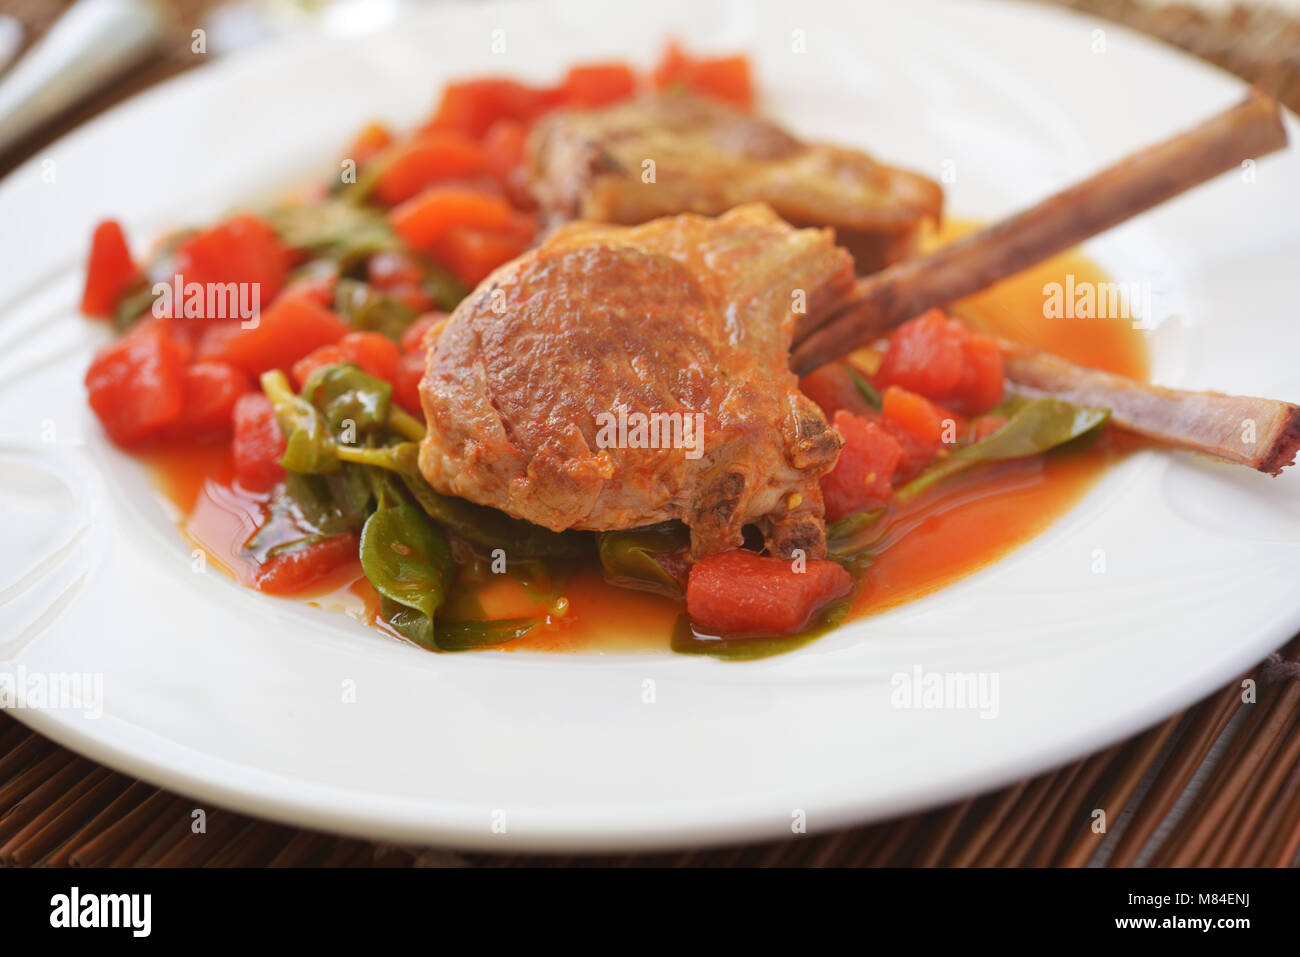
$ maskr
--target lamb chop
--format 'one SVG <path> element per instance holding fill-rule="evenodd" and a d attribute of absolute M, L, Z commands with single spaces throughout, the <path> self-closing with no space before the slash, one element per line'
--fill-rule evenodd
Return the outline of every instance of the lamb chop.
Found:
<path fill-rule="evenodd" d="M 561 228 L 539 247 L 497 270 L 455 311 L 430 349 L 421 394 L 429 431 L 420 451 L 420 469 L 433 487 L 553 529 L 618 530 L 676 519 L 689 525 L 694 557 L 739 546 L 746 524 L 758 525 L 772 555 L 820 557 L 826 551 L 820 479 L 835 463 L 842 442 L 817 407 L 801 394 L 789 365 L 791 340 L 803 334 L 793 356 L 796 372 L 817 367 L 917 313 L 982 287 L 1255 156 L 1280 148 L 1286 140 L 1273 101 L 1257 96 L 1201 126 L 1140 154 L 963 243 L 855 282 L 850 254 L 835 245 L 829 229 L 794 229 L 763 204 L 744 205 L 713 219 L 689 212 L 630 227 L 580 221 Z M 1046 393 L 1113 407 L 1119 425 L 1271 472 L 1290 462 L 1300 444 L 1300 408 L 1268 399 L 1201 398 L 1182 419 L 1172 410 L 1194 397 L 1141 385 L 1007 346 L 1009 378 Z M 600 420 L 616 409 L 620 415 L 699 415 L 699 448 L 605 441 Z M 1250 415 L 1261 425 L 1258 453 L 1243 453 L 1223 425 Z"/>
<path fill-rule="evenodd" d="M 717 215 L 745 202 L 765 201 L 794 226 L 834 226 L 838 242 L 854 256 L 858 272 L 870 272 L 912 254 L 923 223 L 939 219 L 943 193 L 938 184 L 922 176 L 876 162 L 862 152 L 828 145 L 803 143 L 778 126 L 712 100 L 684 93 L 663 93 L 596 110 L 558 112 L 540 120 L 529 141 L 529 165 L 533 191 L 543 209 L 562 219 L 584 219 L 631 225 L 682 212 Z"/>
<path fill-rule="evenodd" d="M 690 526 L 694 555 L 740 546 L 744 525 L 758 524 L 773 554 L 821 556 L 826 549 L 819 478 L 833 467 L 842 443 L 816 405 L 802 395 L 787 363 L 794 322 L 792 291 L 805 290 L 807 309 L 820 314 L 841 304 L 853 285 L 852 260 L 827 230 L 794 229 L 761 204 L 749 204 L 714 219 L 687 213 L 628 228 L 580 221 L 558 229 L 544 244 L 496 271 L 457 309 L 431 349 L 420 390 L 429 431 L 420 453 L 420 468 L 432 486 L 552 529 L 626 529 L 677 519 Z M 632 439 L 601 432 L 610 413 L 633 425 Z M 636 423 L 656 422 L 673 435 L 636 438 Z"/>

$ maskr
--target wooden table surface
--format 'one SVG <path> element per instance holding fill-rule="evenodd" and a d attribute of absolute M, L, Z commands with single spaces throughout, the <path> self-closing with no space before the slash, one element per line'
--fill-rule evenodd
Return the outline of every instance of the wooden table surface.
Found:
<path fill-rule="evenodd" d="M 29 731 L 8 715 L 0 714 L 0 865 L 433 866 L 532 864 L 536 865 L 877 866 L 982 866 L 1131 864 L 1293 866 L 1300 862 L 1300 638 L 1271 659 L 1182 714 L 1104 752 L 1002 790 L 920 815 L 828 835 L 765 844 L 681 853 L 573 858 L 457 854 L 437 849 L 381 845 L 259 821 L 147 785 L 85 759 Z M 1281 11 L 1252 5 L 1215 13 L 1184 5 L 1159 6 L 1130 0 L 1069 0 L 1062 4 L 1132 26 L 1204 57 L 1267 89 L 1293 109 L 1300 109 L 1300 21 Z M 183 0 L 172 4 L 176 23 L 157 54 L 121 82 L 111 85 L 0 157 L 0 176 L 83 121 L 135 93 L 204 61 L 190 52 L 189 35 L 212 3 Z M 42 0 L 6 0 L 4 11 L 24 22 L 30 39 L 48 27 L 67 4 Z M 206 810 L 207 832 L 191 831 L 194 809 Z M 1094 829 L 1099 810 L 1111 824 L 1103 834 Z"/>

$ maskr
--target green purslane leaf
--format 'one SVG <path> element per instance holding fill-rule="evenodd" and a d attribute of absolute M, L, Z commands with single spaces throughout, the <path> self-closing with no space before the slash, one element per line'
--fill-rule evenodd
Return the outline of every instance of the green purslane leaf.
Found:
<path fill-rule="evenodd" d="M 277 369 L 262 374 L 261 381 L 262 389 L 272 403 L 277 421 L 286 437 L 286 451 L 280 462 L 288 471 L 306 474 L 324 474 L 337 471 L 340 465 L 335 449 L 335 442 L 327 421 L 312 403 L 293 392 L 284 373 Z"/>
<path fill-rule="evenodd" d="M 403 502 L 395 504 L 384 498 L 366 521 L 361 534 L 360 555 L 362 566 L 367 578 L 382 596 L 423 616 L 433 626 L 436 613 L 446 599 L 449 577 L 453 570 L 450 548 L 445 538 L 428 520 L 421 510 Z"/>
<path fill-rule="evenodd" d="M 883 401 L 881 395 L 861 373 L 849 363 L 844 363 L 854 384 L 866 402 L 876 410 L 880 410 L 883 406 Z"/>
<path fill-rule="evenodd" d="M 314 370 L 303 385 L 301 396 L 319 411 L 334 432 L 347 432 L 350 424 L 352 433 L 347 444 L 355 444 L 360 437 L 374 433 L 387 427 L 392 407 L 392 386 L 388 383 L 370 376 L 351 362 L 325 366 Z"/>
<path fill-rule="evenodd" d="M 342 278 L 335 286 L 335 311 L 355 328 L 364 331 L 378 332 L 397 341 L 419 315 L 416 309 L 375 289 L 367 283 L 356 279 Z"/>
<path fill-rule="evenodd" d="M 1104 408 L 1076 406 L 1058 399 L 1021 397 L 1017 395 L 991 414 L 1006 414 L 1009 420 L 996 432 L 979 442 L 954 451 L 895 492 L 895 499 L 908 501 L 935 484 L 983 463 L 1010 460 L 1040 454 L 1086 436 L 1097 434 L 1109 419 L 1110 411 Z"/>
<path fill-rule="evenodd" d="M 840 564 L 851 573 L 857 575 L 864 571 L 874 558 L 873 548 L 880 538 L 881 534 L 878 524 L 885 511 L 881 508 L 852 514 L 827 525 L 827 557 Z"/>
<path fill-rule="evenodd" d="M 381 596 L 381 615 L 394 630 L 405 637 L 430 650 L 449 652 L 473 650 L 504 644 L 524 636 L 541 623 L 541 619 L 524 617 L 497 619 L 455 620 L 439 619 L 433 623 L 420 612 Z"/>
<path fill-rule="evenodd" d="M 680 599 L 683 594 L 679 581 L 664 568 L 656 556 L 669 555 L 681 552 L 689 547 L 689 532 L 682 523 L 671 522 L 632 530 L 605 532 L 597 535 L 597 548 L 605 580 L 614 585 L 652 592 Z"/>
<path fill-rule="evenodd" d="M 383 466 L 397 472 L 410 493 L 430 517 L 466 541 L 485 549 L 503 549 L 511 559 L 576 559 L 590 555 L 591 535 L 572 531 L 558 533 L 510 516 L 496 509 L 438 493 L 424 479 L 418 468 L 418 446 L 414 443 L 403 443 L 381 450 L 386 460 Z"/>
<path fill-rule="evenodd" d="M 442 651 L 464 651 L 496 646 L 521 638 L 541 623 L 539 619 L 519 617 L 515 618 L 463 621 L 442 621 L 437 625 L 435 637 L 436 647 Z"/>
<path fill-rule="evenodd" d="M 286 205 L 270 210 L 265 216 L 278 235 L 287 245 L 304 250 L 334 263 L 340 276 L 359 266 L 378 251 L 404 251 L 404 243 L 391 229 L 382 211 L 334 198 L 319 203 Z"/>

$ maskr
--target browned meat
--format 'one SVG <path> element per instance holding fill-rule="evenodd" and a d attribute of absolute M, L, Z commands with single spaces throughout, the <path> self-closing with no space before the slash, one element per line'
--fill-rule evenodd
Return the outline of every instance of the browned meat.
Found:
<path fill-rule="evenodd" d="M 878 163 L 862 152 L 827 145 L 805 144 L 773 124 L 704 98 L 678 93 L 651 96 L 599 110 L 562 112 L 546 117 L 536 127 L 529 144 L 530 173 L 540 205 L 560 216 L 633 225 L 684 211 L 716 215 L 744 202 L 765 201 L 792 224 L 835 227 L 839 243 L 854 255 L 859 272 L 874 271 L 911 253 L 922 222 L 939 219 L 942 203 L 941 187 L 925 177 Z"/>
<path fill-rule="evenodd" d="M 676 519 L 690 526 L 695 556 L 741 545 L 743 526 L 757 523 L 774 554 L 820 556 L 826 547 L 819 479 L 835 462 L 842 442 L 816 406 L 802 395 L 786 363 L 797 311 L 835 308 L 853 285 L 852 257 L 835 246 L 829 230 L 793 229 L 764 205 L 750 204 L 713 219 L 686 213 L 630 228 L 577 221 L 556 231 L 543 245 L 495 271 L 453 314 L 430 351 L 421 390 L 429 434 L 421 448 L 420 469 L 436 490 L 482 503 L 551 529 L 625 529 Z M 657 421 L 657 441 L 648 426 Z"/>
<path fill-rule="evenodd" d="M 1186 448 L 1273 474 L 1292 464 L 1300 445 L 1300 407 L 1283 401 L 1227 395 L 1214 392 L 1192 392 L 1147 385 L 1112 374 L 1076 366 L 1060 358 L 1011 343 L 1003 343 L 1006 377 L 1024 393 L 1054 396 L 1081 405 L 1106 407 L 1111 410 L 1111 421 L 1122 428 L 1175 447 Z"/>
<path fill-rule="evenodd" d="M 943 306 L 1022 270 L 1228 170 L 1236 169 L 1244 159 L 1261 157 L 1286 146 L 1287 137 L 1276 101 L 1254 90 L 1242 103 L 1158 144 L 1142 150 L 1019 213 L 928 254 L 897 265 L 860 281 L 850 304 L 835 316 L 803 316 L 797 326 L 792 367 L 802 375 L 876 338 L 890 328 L 934 306 Z"/>

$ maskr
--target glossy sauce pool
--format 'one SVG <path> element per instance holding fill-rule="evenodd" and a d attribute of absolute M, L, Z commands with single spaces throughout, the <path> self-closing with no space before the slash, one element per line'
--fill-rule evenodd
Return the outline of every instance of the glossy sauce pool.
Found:
<path fill-rule="evenodd" d="M 1044 530 L 1081 498 L 1111 462 L 1124 453 L 1121 440 L 1104 439 L 1086 451 L 1000 466 L 947 482 L 905 507 L 893 506 L 885 516 L 880 553 L 864 575 L 850 611 L 850 619 L 867 616 L 930 593 L 997 560 Z M 1078 363 L 1141 379 L 1147 376 L 1146 342 L 1127 319 L 1044 319 L 1044 285 L 1074 276 L 1074 284 L 1108 281 L 1103 272 L 1079 253 L 1066 253 L 961 302 L 952 310 L 979 328 L 1059 354 Z M 180 530 L 219 568 L 243 581 L 252 567 L 239 551 L 258 523 L 262 500 L 231 485 L 233 470 L 228 443 L 217 446 L 160 450 L 146 455 L 164 495 L 178 508 Z M 682 605 L 660 597 L 607 585 L 593 567 L 556 584 L 567 602 L 566 612 L 506 647 L 512 650 L 601 652 L 667 650 Z M 377 619 L 378 597 L 354 562 L 302 596 L 301 600 L 375 624 L 394 640 L 401 640 Z M 544 613 L 555 597 L 538 598 L 504 577 L 478 594 L 490 618 Z M 961 223 L 948 225 L 935 242 L 945 242 L 973 227 Z"/>

